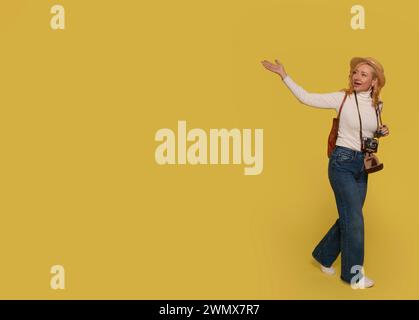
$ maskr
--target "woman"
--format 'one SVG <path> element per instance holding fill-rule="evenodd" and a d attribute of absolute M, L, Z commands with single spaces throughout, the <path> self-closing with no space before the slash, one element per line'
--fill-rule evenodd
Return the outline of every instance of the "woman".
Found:
<path fill-rule="evenodd" d="M 374 281 L 365 276 L 363 267 L 364 257 L 364 224 L 362 208 L 365 200 L 367 189 L 368 175 L 365 171 L 364 160 L 365 154 L 362 150 L 361 139 L 374 137 L 377 131 L 383 136 L 389 136 L 389 128 L 379 122 L 378 112 L 382 111 L 383 103 L 380 99 L 380 92 L 385 83 L 384 69 L 376 59 L 369 57 L 362 58 L 356 57 L 350 61 L 349 88 L 340 91 L 328 93 L 309 93 L 300 86 L 286 73 L 283 65 L 276 60 L 274 64 L 265 60 L 261 62 L 265 68 L 280 75 L 285 84 L 301 103 L 312 107 L 328 109 L 335 109 L 338 113 L 342 102 L 338 135 L 335 148 L 329 160 L 328 169 L 328 176 L 335 196 L 339 217 L 335 223 L 315 248 L 312 255 L 320 264 L 321 270 L 327 274 L 332 275 L 335 271 L 332 265 L 340 253 L 342 262 L 341 273 L 341 279 L 355 288 L 368 288 L 374 286 Z M 362 124 L 362 137 L 359 135 Z"/>

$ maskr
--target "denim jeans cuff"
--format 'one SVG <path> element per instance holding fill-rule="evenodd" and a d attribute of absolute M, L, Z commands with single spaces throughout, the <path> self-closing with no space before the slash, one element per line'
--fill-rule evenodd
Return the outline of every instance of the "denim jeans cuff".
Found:
<path fill-rule="evenodd" d="M 343 281 L 348 284 L 351 284 L 351 280 L 349 280 L 345 279 L 342 275 L 340 277 L 342 281 Z"/>
<path fill-rule="evenodd" d="M 326 267 L 331 267 L 331 265 L 324 264 L 321 260 L 318 255 L 315 254 L 315 252 L 313 252 L 312 255 L 313 258 L 319 263 L 323 266 Z"/>

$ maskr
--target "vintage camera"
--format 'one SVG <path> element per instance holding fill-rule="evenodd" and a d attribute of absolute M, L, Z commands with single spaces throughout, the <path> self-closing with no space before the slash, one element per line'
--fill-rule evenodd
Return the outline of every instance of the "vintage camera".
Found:
<path fill-rule="evenodd" d="M 378 149 L 378 139 L 374 138 L 364 137 L 362 142 L 362 146 L 361 147 L 363 152 L 376 153 Z"/>

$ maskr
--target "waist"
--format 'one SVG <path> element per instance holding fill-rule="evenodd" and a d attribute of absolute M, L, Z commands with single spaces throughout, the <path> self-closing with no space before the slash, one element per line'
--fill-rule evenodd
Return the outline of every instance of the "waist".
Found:
<path fill-rule="evenodd" d="M 354 157 L 363 158 L 365 157 L 365 152 L 352 149 L 344 146 L 336 145 L 335 147 L 335 151 L 337 152 L 341 150 L 345 152 L 346 154 L 349 153 Z"/>

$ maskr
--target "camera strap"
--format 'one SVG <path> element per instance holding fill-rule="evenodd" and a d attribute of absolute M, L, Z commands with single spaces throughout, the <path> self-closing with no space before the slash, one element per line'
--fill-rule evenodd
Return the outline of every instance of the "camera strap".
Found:
<path fill-rule="evenodd" d="M 358 115 L 359 115 L 360 127 L 360 136 L 361 146 L 362 144 L 363 139 L 362 136 L 362 122 L 360 114 L 359 108 L 356 91 L 354 91 L 355 98 L 357 107 Z M 375 106 L 375 110 L 377 122 L 377 132 L 379 129 L 379 122 L 378 117 L 380 117 L 380 121 L 382 125 L 381 118 L 381 112 L 379 113 L 378 109 L 380 108 L 376 107 Z"/>
<path fill-rule="evenodd" d="M 364 164 L 365 172 L 368 174 L 379 171 L 383 169 L 383 163 L 381 163 L 376 155 L 372 152 L 366 152 L 365 155 L 364 160 Z M 362 148 L 363 143 L 362 134 L 362 123 L 359 108 L 356 91 L 354 91 L 355 98 L 360 122 L 360 130 L 361 146 L 361 150 Z M 375 107 L 375 108 L 377 120 L 377 132 L 379 128 L 378 112 L 380 116 L 380 123 L 381 121 L 381 112 L 379 112 L 379 106 Z"/>

